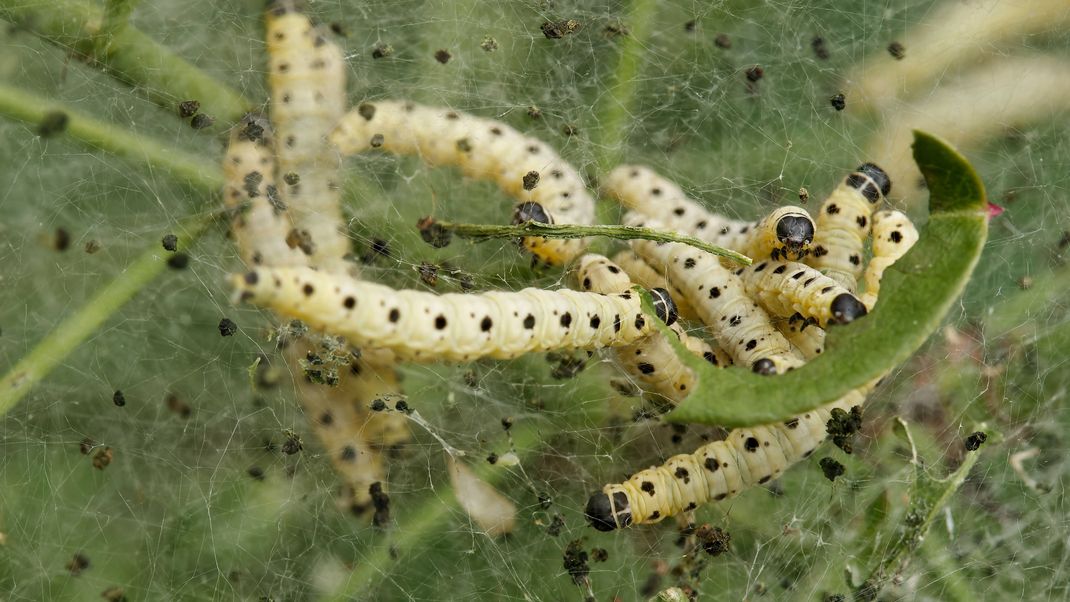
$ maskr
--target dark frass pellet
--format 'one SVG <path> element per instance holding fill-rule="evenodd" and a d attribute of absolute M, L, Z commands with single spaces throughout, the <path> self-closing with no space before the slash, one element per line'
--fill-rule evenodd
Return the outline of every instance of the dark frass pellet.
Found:
<path fill-rule="evenodd" d="M 434 54 L 435 60 L 441 64 L 446 64 L 452 59 L 452 54 L 447 50 L 443 49 L 438 49 Z"/>
<path fill-rule="evenodd" d="M 385 410 L 387 408 L 386 404 L 384 400 L 380 398 L 377 398 L 371 403 L 370 408 L 372 410 L 378 412 Z"/>
<path fill-rule="evenodd" d="M 372 49 L 371 55 L 373 59 L 379 59 L 389 57 L 394 53 L 394 49 L 391 45 L 383 43 L 379 43 Z"/>
<path fill-rule="evenodd" d="M 214 118 L 203 113 L 199 113 L 193 117 L 190 124 L 193 129 L 198 130 L 209 127 L 214 124 L 215 120 Z"/>
<path fill-rule="evenodd" d="M 173 234 L 166 234 L 162 239 L 162 245 L 164 249 L 170 252 L 174 252 L 177 250 L 178 240 L 177 236 Z"/>
<path fill-rule="evenodd" d="M 178 113 L 180 117 L 184 119 L 192 117 L 198 113 L 200 109 L 200 102 L 196 100 L 187 100 L 179 103 L 178 108 Z"/>
<path fill-rule="evenodd" d="M 237 333 L 238 327 L 236 323 L 230 319 L 224 317 L 219 321 L 218 328 L 219 332 L 222 337 L 227 337 L 232 336 Z"/>
<path fill-rule="evenodd" d="M 69 125 L 69 116 L 65 113 L 61 111 L 50 111 L 44 115 L 41 121 L 38 125 L 37 134 L 43 138 L 49 138 L 64 133 Z"/>
<path fill-rule="evenodd" d="M 714 42 L 717 47 L 723 49 L 731 49 L 732 43 L 730 37 L 726 34 L 721 33 L 716 36 Z"/>
<path fill-rule="evenodd" d="M 840 111 L 844 110 L 846 106 L 846 102 L 844 94 L 838 93 L 830 98 L 830 104 L 836 111 Z"/>
<path fill-rule="evenodd" d="M 409 406 L 405 400 L 398 400 L 395 405 L 395 410 L 406 414 L 411 413 L 412 409 Z"/>
<path fill-rule="evenodd" d="M 53 247 L 56 251 L 63 252 L 69 249 L 71 241 L 71 236 L 68 230 L 62 227 L 60 227 L 55 229 L 53 236 Z"/>
<path fill-rule="evenodd" d="M 167 259 L 167 266 L 176 270 L 186 269 L 189 264 L 189 256 L 184 253 L 176 253 Z"/>
<path fill-rule="evenodd" d="M 975 451 L 980 448 L 980 446 L 986 442 L 987 438 L 987 434 L 978 430 L 968 436 L 965 441 L 965 447 L 967 451 Z"/>
<path fill-rule="evenodd" d="M 827 60 L 830 55 L 824 38 L 820 36 L 815 36 L 811 41 L 811 47 L 816 57 L 821 60 Z"/>
<path fill-rule="evenodd" d="M 685 32 L 692 33 L 696 30 L 698 24 L 697 20 L 693 19 L 686 22 L 684 25 Z"/>
<path fill-rule="evenodd" d="M 121 390 L 116 390 L 113 395 L 113 402 L 115 406 L 122 407 L 126 405 L 126 400 L 124 395 Z"/>
<path fill-rule="evenodd" d="M 74 554 L 70 561 L 67 563 L 66 568 L 72 576 L 77 576 L 90 567 L 90 559 L 82 553 L 79 552 Z"/>
<path fill-rule="evenodd" d="M 755 83 L 761 80 L 764 76 L 764 69 L 760 66 L 756 65 L 746 70 L 746 77 L 749 82 Z"/>
<path fill-rule="evenodd" d="M 846 469 L 844 465 L 831 457 L 824 457 L 819 461 L 819 465 L 825 477 L 830 481 L 834 481 L 839 477 L 845 474 Z"/>
<path fill-rule="evenodd" d="M 303 450 L 303 443 L 300 437 L 296 433 L 290 432 L 286 432 L 286 439 L 283 444 L 281 450 L 287 455 L 293 455 Z M 331 420 L 329 417 L 327 421 Z M 330 416 L 328 414 L 324 416 Z"/>
<path fill-rule="evenodd" d="M 496 39 L 490 36 L 486 36 L 483 40 L 480 45 L 483 50 L 487 52 L 493 52 L 499 50 L 499 45 Z"/>
<path fill-rule="evenodd" d="M 527 112 L 528 116 L 533 119 L 540 119 L 542 116 L 542 110 L 537 106 L 533 105 L 528 107 Z"/>
<path fill-rule="evenodd" d="M 252 466 L 247 470 L 247 474 L 255 480 L 259 481 L 263 481 L 265 477 L 263 469 L 257 466 Z"/>
<path fill-rule="evenodd" d="M 897 41 L 892 41 L 889 45 L 887 49 L 889 53 L 894 59 L 898 60 L 902 60 L 905 56 L 905 47 L 901 43 Z"/>
<path fill-rule="evenodd" d="M 524 175 L 522 179 L 522 185 L 524 190 L 527 191 L 533 190 L 538 184 L 540 179 L 540 175 L 538 171 L 533 170 Z"/>

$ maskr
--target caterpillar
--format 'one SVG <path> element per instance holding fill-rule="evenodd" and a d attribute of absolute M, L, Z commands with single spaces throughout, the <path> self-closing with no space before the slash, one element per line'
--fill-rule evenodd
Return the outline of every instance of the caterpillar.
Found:
<path fill-rule="evenodd" d="M 400 155 L 417 155 L 430 164 L 458 166 L 469 178 L 494 180 L 502 190 L 519 201 L 514 219 L 517 223 L 528 220 L 562 224 L 589 224 L 594 222 L 594 202 L 578 172 L 545 143 L 521 133 L 504 123 L 447 109 L 394 100 L 364 102 L 342 118 L 331 139 L 344 154 L 352 154 L 373 148 Z M 523 243 L 533 254 L 550 264 L 567 264 L 582 253 L 587 243 L 582 239 L 554 240 L 528 236 Z"/>
<path fill-rule="evenodd" d="M 329 146 L 327 137 L 345 110 L 345 64 L 341 49 L 317 31 L 307 16 L 297 10 L 292 0 L 271 0 L 266 17 L 266 34 L 271 117 L 276 129 L 276 155 L 279 173 L 284 181 L 280 196 L 289 207 L 298 232 L 307 233 L 303 246 L 315 265 L 334 271 L 354 271 L 355 267 L 342 259 L 350 252 L 350 244 L 345 232 L 340 200 L 340 157 L 336 149 Z"/>
<path fill-rule="evenodd" d="M 694 387 L 695 377 L 691 369 L 683 364 L 666 338 L 658 332 L 632 344 L 614 348 L 619 364 L 648 391 L 673 402 L 678 402 L 688 395 Z M 631 280 L 624 270 L 601 255 L 587 254 L 578 260 L 577 278 L 583 290 L 606 294 L 628 291 L 632 286 Z M 715 350 L 701 338 L 689 336 L 678 323 L 669 326 L 688 349 L 715 365 L 725 365 L 731 362 L 720 349 Z"/>
<path fill-rule="evenodd" d="M 663 288 L 669 291 L 676 305 L 680 317 L 689 320 L 698 320 L 699 317 L 680 289 L 672 285 L 664 275 L 660 273 L 648 264 L 633 251 L 625 249 L 617 253 L 611 261 L 622 268 L 634 284 L 637 284 L 647 289 Z"/>
<path fill-rule="evenodd" d="M 721 347 L 739 364 L 750 366 L 753 371 L 762 374 L 782 373 L 800 365 L 802 361 L 792 350 L 791 345 L 773 326 L 769 315 L 755 302 L 746 295 L 743 283 L 739 277 L 720 263 L 716 257 L 681 244 L 662 244 L 641 240 L 633 240 L 632 245 L 639 255 L 656 268 L 663 268 L 671 281 L 683 291 Z M 655 228 L 664 228 L 659 222 L 633 214 L 625 214 L 625 225 L 644 225 Z"/>
<path fill-rule="evenodd" d="M 285 205 L 281 201 L 276 185 L 272 135 L 269 123 L 262 116 L 248 114 L 231 131 L 223 163 L 225 181 L 224 202 L 232 214 L 231 230 L 235 238 L 238 249 L 247 265 L 297 266 L 305 264 L 305 256 L 298 250 L 286 244 L 287 235 L 292 227 Z"/>
<path fill-rule="evenodd" d="M 811 325 L 805 328 L 808 324 L 801 316 L 793 316 L 789 318 L 782 318 L 774 320 L 774 325 L 785 337 L 791 344 L 794 349 L 798 351 L 805 361 L 810 361 L 822 353 L 824 349 L 826 331 L 818 326 Z"/>
<path fill-rule="evenodd" d="M 919 233 L 908 217 L 900 211 L 892 210 L 885 210 L 874 213 L 872 228 L 872 257 L 864 272 L 865 291 L 861 298 L 866 307 L 870 309 L 876 304 L 880 286 L 880 281 L 885 270 L 903 256 L 918 241 Z"/>
<path fill-rule="evenodd" d="M 891 182 L 886 173 L 879 167 L 871 163 L 864 163 L 835 189 L 824 203 L 817 218 L 817 229 L 812 252 L 805 260 L 808 265 L 818 269 L 852 293 L 856 290 L 858 278 L 862 275 L 862 261 L 864 242 L 870 232 L 870 220 L 876 206 L 890 192 Z"/>
<path fill-rule="evenodd" d="M 602 491 L 591 496 L 585 508 L 585 515 L 590 524 L 599 531 L 609 531 L 639 524 L 655 523 L 712 501 L 719 501 L 738 494 L 747 487 L 765 483 L 780 476 L 786 469 L 799 460 L 808 457 L 827 436 L 827 424 L 835 408 L 846 410 L 863 404 L 875 381 L 849 393 L 835 401 L 784 422 L 731 430 L 725 439 L 704 445 L 692 453 L 673 456 L 661 465 L 640 471 L 623 482 L 604 486 Z"/>
<path fill-rule="evenodd" d="M 530 288 L 517 292 L 494 291 L 481 294 L 437 294 L 413 290 L 397 290 L 387 286 L 305 268 L 260 268 L 231 278 L 239 298 L 301 320 L 313 328 L 346 337 L 351 345 L 389 349 L 401 359 L 424 361 L 443 360 L 466 361 L 482 357 L 512 358 L 528 352 L 562 349 L 590 349 L 630 344 L 656 331 L 640 308 L 640 296 L 630 291 L 614 295 L 603 295 L 566 290 L 552 291 Z M 658 317 L 670 325 L 676 321 L 676 309 L 667 291 L 655 289 L 652 293 Z"/>
<path fill-rule="evenodd" d="M 815 235 L 815 224 L 805 209 L 795 206 L 785 206 L 775 210 L 757 222 L 729 219 L 708 211 L 699 203 L 689 198 L 678 186 L 643 166 L 625 165 L 613 169 L 602 184 L 604 193 L 629 208 L 663 223 L 666 228 L 695 236 L 714 244 L 743 253 L 754 259 L 803 258 L 808 252 Z"/>
<path fill-rule="evenodd" d="M 815 269 L 800 263 L 787 261 L 763 261 L 737 270 L 736 274 L 741 276 L 746 293 L 757 301 L 771 314 L 783 317 L 798 316 L 804 319 L 803 329 L 812 323 L 824 328 L 836 324 L 846 324 L 867 314 L 867 308 L 860 300 L 829 277 L 823 275 Z"/>

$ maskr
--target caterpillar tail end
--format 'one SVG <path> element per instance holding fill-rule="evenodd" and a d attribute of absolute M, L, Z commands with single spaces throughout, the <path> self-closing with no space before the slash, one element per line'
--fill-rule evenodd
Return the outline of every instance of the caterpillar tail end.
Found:
<path fill-rule="evenodd" d="M 608 532 L 620 528 L 625 528 L 631 524 L 631 512 L 626 495 L 621 491 L 613 493 L 612 499 L 606 492 L 598 492 L 590 497 L 585 509 L 585 516 L 592 527 L 599 531 Z"/>

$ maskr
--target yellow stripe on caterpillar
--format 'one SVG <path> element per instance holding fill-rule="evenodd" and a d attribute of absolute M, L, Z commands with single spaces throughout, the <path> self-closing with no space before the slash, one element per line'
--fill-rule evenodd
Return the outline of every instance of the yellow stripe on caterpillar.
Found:
<path fill-rule="evenodd" d="M 793 352 L 790 344 L 772 325 L 770 315 L 746 294 L 742 280 L 721 264 L 717 257 L 681 244 L 664 244 L 641 240 L 634 240 L 631 247 L 650 265 L 668 275 L 671 282 L 681 290 L 700 316 L 721 347 L 739 364 L 751 367 L 756 373 L 767 374 L 783 373 L 802 364 L 802 359 Z M 633 214 L 627 214 L 623 221 L 627 225 L 664 229 L 661 223 Z"/>
<path fill-rule="evenodd" d="M 305 265 L 306 258 L 299 248 L 290 248 L 286 241 L 293 227 L 276 185 L 272 134 L 267 119 L 249 113 L 232 129 L 223 162 L 223 171 L 225 179 L 224 203 L 232 213 L 231 229 L 241 256 L 247 265 L 296 266 Z"/>
<path fill-rule="evenodd" d="M 569 224 L 590 224 L 594 222 L 594 201 L 578 171 L 565 161 L 546 143 L 521 133 L 504 123 L 448 109 L 395 100 L 364 102 L 342 118 L 330 139 L 346 154 L 355 154 L 373 148 L 400 155 L 417 155 L 432 166 L 457 165 L 468 177 L 493 180 L 506 193 L 520 202 L 519 213 L 514 218 L 517 222 L 532 219 L 546 223 Z M 565 264 L 581 254 L 587 243 L 584 239 L 555 240 L 529 237 L 524 240 L 525 247 L 550 264 Z"/>
<path fill-rule="evenodd" d="M 452 360 L 467 361 L 482 357 L 513 358 L 525 353 L 558 349 L 593 349 L 631 344 L 656 330 L 640 307 L 640 296 L 633 291 L 610 296 L 566 290 L 550 291 L 530 288 L 515 292 L 492 291 L 480 294 L 438 294 L 408 289 L 397 290 L 387 286 L 306 268 L 262 268 L 232 277 L 236 298 L 269 308 L 284 316 L 300 319 L 313 328 L 346 337 L 352 346 L 391 349 L 400 359 L 420 361 Z M 677 316 L 671 298 L 663 291 L 652 291 L 656 313 L 670 325 Z"/>
<path fill-rule="evenodd" d="M 867 314 L 866 305 L 832 279 L 823 275 L 815 269 L 800 263 L 787 261 L 762 261 L 740 269 L 735 273 L 742 278 L 747 294 L 758 301 L 768 312 L 779 317 L 799 316 L 805 320 L 804 326 L 814 324 L 824 328 L 836 324 L 846 324 Z"/>
<path fill-rule="evenodd" d="M 881 279 L 885 270 L 906 254 L 919 238 L 919 233 L 909 218 L 898 210 L 885 210 L 874 213 L 872 231 L 872 257 L 864 272 L 865 291 L 860 300 L 870 309 L 877 303 Z"/>
<path fill-rule="evenodd" d="M 875 381 L 831 403 L 782 423 L 731 430 L 724 440 L 704 445 L 691 454 L 682 454 L 669 458 L 664 464 L 639 471 L 623 483 L 609 484 L 589 498 L 584 515 L 596 530 L 607 531 L 639 524 L 655 523 L 713 501 L 718 501 L 737 495 L 746 488 L 765 483 L 778 477 L 794 463 L 810 455 L 827 436 L 827 424 L 835 408 L 846 410 L 864 403 L 865 397 L 874 385 Z"/>
<path fill-rule="evenodd" d="M 854 292 L 863 270 L 862 262 L 865 239 L 869 236 L 873 211 L 882 199 L 890 192 L 891 182 L 886 173 L 879 167 L 871 163 L 865 163 L 841 182 L 824 203 L 817 217 L 817 228 L 812 253 L 805 259 L 806 263 L 832 278 L 849 291 Z"/>

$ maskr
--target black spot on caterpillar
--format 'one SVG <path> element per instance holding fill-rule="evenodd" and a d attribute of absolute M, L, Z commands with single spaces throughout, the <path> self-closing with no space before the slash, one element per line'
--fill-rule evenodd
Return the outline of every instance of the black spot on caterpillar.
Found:
<path fill-rule="evenodd" d="M 872 308 L 876 303 L 880 287 L 880 281 L 885 270 L 903 256 L 918 241 L 919 233 L 907 216 L 901 212 L 893 210 L 884 210 L 873 214 L 872 237 L 872 249 L 873 255 L 864 272 L 865 292 L 860 298 L 867 308 Z"/>

